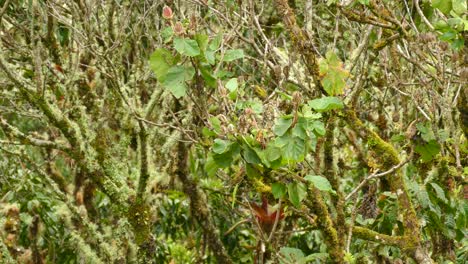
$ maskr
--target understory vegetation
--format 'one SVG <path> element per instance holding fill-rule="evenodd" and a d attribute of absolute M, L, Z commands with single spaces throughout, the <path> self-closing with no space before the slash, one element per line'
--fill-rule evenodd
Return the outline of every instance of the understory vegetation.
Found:
<path fill-rule="evenodd" d="M 0 263 L 394 263 L 466 263 L 468 256 L 467 224 L 468 174 L 468 25 L 466 0 L 220 0 L 155 1 L 103 0 L 0 0 Z"/>

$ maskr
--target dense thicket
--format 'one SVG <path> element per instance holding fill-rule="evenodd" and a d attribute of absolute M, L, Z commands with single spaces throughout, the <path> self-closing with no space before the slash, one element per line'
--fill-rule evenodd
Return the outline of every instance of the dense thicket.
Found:
<path fill-rule="evenodd" d="M 0 0 L 0 263 L 464 263 L 468 255 L 466 197 L 468 109 L 468 36 L 467 5 L 465 0 L 341 0 L 265 0 L 181 1 L 73 0 Z"/>

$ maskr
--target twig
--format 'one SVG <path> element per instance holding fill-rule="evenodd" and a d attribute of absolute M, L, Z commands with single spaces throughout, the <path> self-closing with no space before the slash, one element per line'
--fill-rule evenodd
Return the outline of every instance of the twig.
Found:
<path fill-rule="evenodd" d="M 5 1 L 4 5 L 0 11 L 0 20 L 1 20 L 3 15 L 6 11 L 7 7 L 8 8 L 10 1 L 11 0 L 6 0 L 6 3 Z"/>
<path fill-rule="evenodd" d="M 401 162 L 395 166 L 384 172 L 378 173 L 378 170 L 374 173 L 368 176 L 353 190 L 347 195 L 345 199 L 346 201 L 348 200 L 358 191 L 370 180 L 372 179 L 381 177 L 392 173 L 403 166 L 404 165 L 411 159 L 412 153 L 411 153 L 409 157 L 405 160 Z"/>
<path fill-rule="evenodd" d="M 419 5 L 419 0 L 414 0 L 414 4 L 418 13 L 421 17 L 425 24 L 433 31 L 434 29 L 434 27 L 428 20 L 425 16 L 421 9 Z"/>
<path fill-rule="evenodd" d="M 240 225 L 242 224 L 250 221 L 250 219 L 243 219 L 241 220 L 236 223 L 223 234 L 225 236 L 226 236 L 232 232 L 234 230 Z"/>

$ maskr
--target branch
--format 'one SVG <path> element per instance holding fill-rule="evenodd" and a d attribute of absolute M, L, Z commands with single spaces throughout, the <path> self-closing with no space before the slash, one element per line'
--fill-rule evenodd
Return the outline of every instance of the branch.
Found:
<path fill-rule="evenodd" d="M 288 32 L 291 37 L 291 40 L 294 46 L 298 53 L 303 55 L 307 69 L 309 73 L 312 77 L 314 81 L 315 87 L 317 89 L 326 95 L 327 93 L 324 88 L 320 80 L 319 67 L 317 57 L 319 54 L 315 49 L 312 40 L 309 39 L 307 33 L 304 31 L 297 25 L 296 18 L 294 11 L 290 8 L 287 0 L 277 0 L 275 1 L 277 13 L 283 17 L 283 21 Z"/>
<path fill-rule="evenodd" d="M 10 3 L 10 0 L 6 0 L 4 4 L 4 5 L 0 11 L 0 20 L 1 20 L 3 15 L 6 11 L 6 10 L 8 7 Z"/>
<path fill-rule="evenodd" d="M 403 223 L 405 239 L 405 251 L 414 257 L 415 252 L 420 252 L 422 248 L 421 241 L 420 224 L 406 187 L 402 173 L 398 171 L 398 168 L 401 162 L 399 158 L 396 150 L 392 145 L 385 141 L 377 134 L 362 123 L 353 110 L 348 108 L 349 109 L 345 109 L 345 119 L 349 126 L 367 143 L 369 150 L 375 153 L 375 157 L 378 163 L 375 168 L 381 167 L 388 170 L 391 170 L 396 174 L 389 178 L 390 173 L 385 172 L 386 179 L 391 191 L 397 195 L 397 197 L 399 212 L 403 217 Z M 396 168 L 392 170 L 393 167 L 398 167 Z"/>
<path fill-rule="evenodd" d="M 45 98 L 35 93 L 34 86 L 25 79 L 21 77 L 17 74 L 13 74 L 12 67 L 4 58 L 3 53 L 0 51 L 0 67 L 11 81 L 16 84 L 27 101 L 42 111 L 45 116 L 49 119 L 51 123 L 59 129 L 67 139 L 72 147 L 71 152 L 73 158 L 78 161 L 78 164 L 87 175 L 91 175 L 93 180 L 114 202 L 120 206 L 120 210 L 124 211 L 128 210 L 127 192 L 122 192 L 113 180 L 108 176 L 110 170 L 104 170 L 101 165 L 94 158 L 94 154 L 90 153 L 90 147 L 84 139 L 78 125 L 65 116 L 56 106 L 47 102 Z"/>
<path fill-rule="evenodd" d="M 365 177 L 363 181 L 354 189 L 347 195 L 345 199 L 346 201 L 348 200 L 358 191 L 370 180 L 375 178 L 379 178 L 380 177 L 385 176 L 394 172 L 403 166 L 411 160 L 411 156 L 413 156 L 411 154 L 410 157 L 405 160 L 401 162 L 397 165 L 386 171 L 381 173 L 378 173 L 378 170 L 374 173 Z"/>
<path fill-rule="evenodd" d="M 382 234 L 366 228 L 358 226 L 354 226 L 353 229 L 353 233 L 355 237 L 366 240 L 381 243 L 387 245 L 391 245 L 401 247 L 405 246 L 406 237 L 402 236 L 393 236 Z"/>
<path fill-rule="evenodd" d="M 143 199 L 144 193 L 146 189 L 147 182 L 149 177 L 148 166 L 149 161 L 148 161 L 147 138 L 147 134 L 145 126 L 143 122 L 139 120 L 139 126 L 140 130 L 138 134 L 139 138 L 140 157 L 139 158 L 140 172 L 140 176 L 138 184 L 137 197 L 137 198 L 142 199 Z"/>
<path fill-rule="evenodd" d="M 318 189 L 313 186 L 312 185 L 309 189 L 311 193 L 309 194 L 311 199 L 309 200 L 305 200 L 305 204 L 310 208 L 311 208 L 318 218 L 317 223 L 318 226 L 323 233 L 326 243 L 328 247 L 329 253 L 334 263 L 344 263 L 343 256 L 344 258 L 344 250 L 341 246 L 339 240 L 337 231 L 333 224 L 328 208 L 323 198 L 321 193 Z"/>
<path fill-rule="evenodd" d="M 50 148 L 60 150 L 69 153 L 71 149 L 67 146 L 60 144 L 59 143 L 35 138 L 30 135 L 27 135 L 23 133 L 17 128 L 9 124 L 6 120 L 1 117 L 0 118 L 0 125 L 4 130 L 6 133 L 13 137 L 18 138 L 22 141 L 20 143 L 32 145 L 39 147 L 46 148 Z"/>

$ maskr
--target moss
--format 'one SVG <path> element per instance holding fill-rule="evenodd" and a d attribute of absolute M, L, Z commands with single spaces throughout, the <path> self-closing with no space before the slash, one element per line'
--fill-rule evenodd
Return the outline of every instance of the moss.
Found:
<path fill-rule="evenodd" d="M 420 227 L 416 213 L 410 199 L 409 194 L 405 185 L 401 169 L 399 169 L 392 173 L 385 176 L 383 180 L 384 188 L 385 190 L 387 184 L 390 190 L 397 195 L 398 205 L 399 211 L 403 218 L 404 233 L 406 237 L 405 249 L 413 249 L 419 244 L 420 238 Z M 351 108 L 345 111 L 346 120 L 349 126 L 362 138 L 367 141 L 368 147 L 372 152 L 376 162 L 373 166 L 379 167 L 384 170 L 388 170 L 397 165 L 401 162 L 398 156 L 398 153 L 392 145 L 382 139 L 374 132 L 367 127 L 357 118 L 356 114 Z"/>
<path fill-rule="evenodd" d="M 381 234 L 377 232 L 367 228 L 356 226 L 354 227 L 353 228 L 353 235 L 358 238 L 370 241 L 372 241 L 385 244 L 386 245 L 402 246 L 406 244 L 405 237 L 399 236 L 392 236 L 384 234 Z"/>
<path fill-rule="evenodd" d="M 151 232 L 150 228 L 151 224 L 151 214 L 149 205 L 142 200 L 138 198 L 135 203 L 129 210 L 127 215 L 130 223 L 135 231 L 135 240 L 137 244 L 143 244 L 149 237 Z"/>
<path fill-rule="evenodd" d="M 398 154 L 396 150 L 392 145 L 385 141 L 380 138 L 376 133 L 372 131 L 368 131 L 368 137 L 367 141 L 369 148 L 375 152 L 376 157 L 384 167 L 385 169 L 389 169 L 394 166 L 400 164 L 400 159 L 398 158 Z"/>
<path fill-rule="evenodd" d="M 95 251 L 83 240 L 77 232 L 73 231 L 70 235 L 71 239 L 69 240 L 74 244 L 74 248 L 77 250 L 78 254 L 78 262 L 89 263 L 94 263 L 98 264 L 100 263 L 104 263 L 97 255 Z"/>
<path fill-rule="evenodd" d="M 265 184 L 262 180 L 263 179 L 257 178 L 253 178 L 255 179 L 252 179 L 255 190 L 260 193 L 271 193 L 271 188 L 270 186 Z"/>
<path fill-rule="evenodd" d="M 310 187 L 310 194 L 313 199 L 312 201 L 308 200 L 305 201 L 306 205 L 311 208 L 318 218 L 317 223 L 324 235 L 326 244 L 329 249 L 329 253 L 333 263 L 344 263 L 344 248 L 342 247 L 338 237 L 338 234 L 334 226 L 326 204 L 322 197 L 321 193 L 318 189 L 314 187 Z"/>

